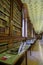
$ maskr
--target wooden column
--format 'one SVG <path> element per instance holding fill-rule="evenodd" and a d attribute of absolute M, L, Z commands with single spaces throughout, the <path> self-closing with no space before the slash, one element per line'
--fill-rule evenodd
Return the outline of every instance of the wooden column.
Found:
<path fill-rule="evenodd" d="M 13 0 L 10 0 L 10 24 L 9 22 L 10 26 L 10 37 L 12 34 L 12 23 L 11 23 L 13 20 Z"/>

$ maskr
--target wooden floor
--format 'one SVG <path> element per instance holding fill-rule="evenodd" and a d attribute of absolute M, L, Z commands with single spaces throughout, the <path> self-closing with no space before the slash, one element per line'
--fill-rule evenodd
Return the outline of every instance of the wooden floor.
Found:
<path fill-rule="evenodd" d="M 43 65 L 43 40 L 38 40 L 35 44 L 31 49 L 32 50 L 31 53 L 31 57 L 30 55 L 30 51 L 28 51 L 27 55 L 28 61 L 28 65 Z"/>

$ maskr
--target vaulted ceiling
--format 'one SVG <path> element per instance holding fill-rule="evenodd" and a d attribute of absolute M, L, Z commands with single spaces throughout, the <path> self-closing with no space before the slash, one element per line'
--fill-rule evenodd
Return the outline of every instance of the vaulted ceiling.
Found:
<path fill-rule="evenodd" d="M 34 29 L 37 34 L 39 34 L 43 32 L 43 0 L 20 0 L 23 2 L 21 3 L 26 3 L 28 8 L 28 14 L 30 18 L 31 22 L 33 25 Z"/>

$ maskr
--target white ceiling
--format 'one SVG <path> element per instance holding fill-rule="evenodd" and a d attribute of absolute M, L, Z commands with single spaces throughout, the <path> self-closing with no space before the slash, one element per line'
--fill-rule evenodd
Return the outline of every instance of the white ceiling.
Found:
<path fill-rule="evenodd" d="M 42 32 L 43 32 L 43 0 L 21 0 L 22 2 L 27 4 L 28 8 L 28 11 L 31 22 L 33 25 L 35 32 L 39 34 Z"/>

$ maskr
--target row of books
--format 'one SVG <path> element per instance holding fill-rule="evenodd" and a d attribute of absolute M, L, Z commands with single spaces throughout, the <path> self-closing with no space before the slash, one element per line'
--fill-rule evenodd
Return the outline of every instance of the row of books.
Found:
<path fill-rule="evenodd" d="M 20 17 L 16 12 L 14 13 L 13 14 L 14 19 L 15 17 L 20 23 L 19 19 L 20 21 L 22 16 L 20 13 Z"/>
<path fill-rule="evenodd" d="M 7 15 L 8 16 L 10 16 L 10 3 L 9 5 L 6 1 L 8 0 L 0 0 L 0 11 L 1 11 Z"/>
<path fill-rule="evenodd" d="M 16 7 L 13 8 L 13 13 L 18 14 L 17 15 L 17 16 L 21 16 L 21 12 L 20 11 L 16 9 Z M 15 12 L 16 12 L 17 13 L 15 13 Z"/>
<path fill-rule="evenodd" d="M 21 22 L 21 17 L 18 16 L 18 18 L 16 14 L 15 16 L 13 13 L 13 18 L 20 22 Z"/>
<path fill-rule="evenodd" d="M 9 22 L 10 10 L 10 0 L 0 0 L 0 34 L 1 32 L 0 36 L 2 34 L 9 34 Z"/>
<path fill-rule="evenodd" d="M 16 35 L 21 35 L 21 14 L 22 14 L 20 10 L 19 11 L 18 6 L 16 2 L 14 0 L 13 7 L 13 33 Z"/>
<path fill-rule="evenodd" d="M 13 26 L 13 30 L 16 31 L 21 31 L 21 29 L 15 26 Z"/>
<path fill-rule="evenodd" d="M 21 13 L 19 9 L 18 8 L 16 3 L 14 3 L 13 8 L 13 16 L 17 21 L 21 22 Z"/>
<path fill-rule="evenodd" d="M 21 20 L 18 21 L 17 19 L 13 18 L 13 22 L 14 20 L 16 24 L 17 23 L 20 27 L 21 26 L 21 22 L 18 22 Z"/>
<path fill-rule="evenodd" d="M 18 8 L 13 6 L 13 13 L 20 17 L 21 17 L 21 11 L 18 10 Z"/>
<path fill-rule="evenodd" d="M 0 20 L 0 34 L 1 32 L 0 36 L 2 34 L 9 34 L 9 23 L 1 19 Z"/>
<path fill-rule="evenodd" d="M 9 22 L 9 17 L 5 15 L 5 14 L 0 11 L 0 19 L 2 19 L 6 21 L 7 22 Z"/>
<path fill-rule="evenodd" d="M 21 32 L 13 30 L 13 36 L 21 36 Z"/>
<path fill-rule="evenodd" d="M 9 27 L 4 28 L 6 27 L 0 27 L 0 35 L 3 34 L 1 35 L 5 34 L 9 34 Z"/>
<path fill-rule="evenodd" d="M 13 25 L 19 28 L 21 28 L 21 24 L 20 26 L 15 20 L 13 20 L 14 24 Z"/>
<path fill-rule="evenodd" d="M 0 43 L 0 53 L 1 53 L 7 50 L 8 48 L 8 44 L 6 43 Z"/>

